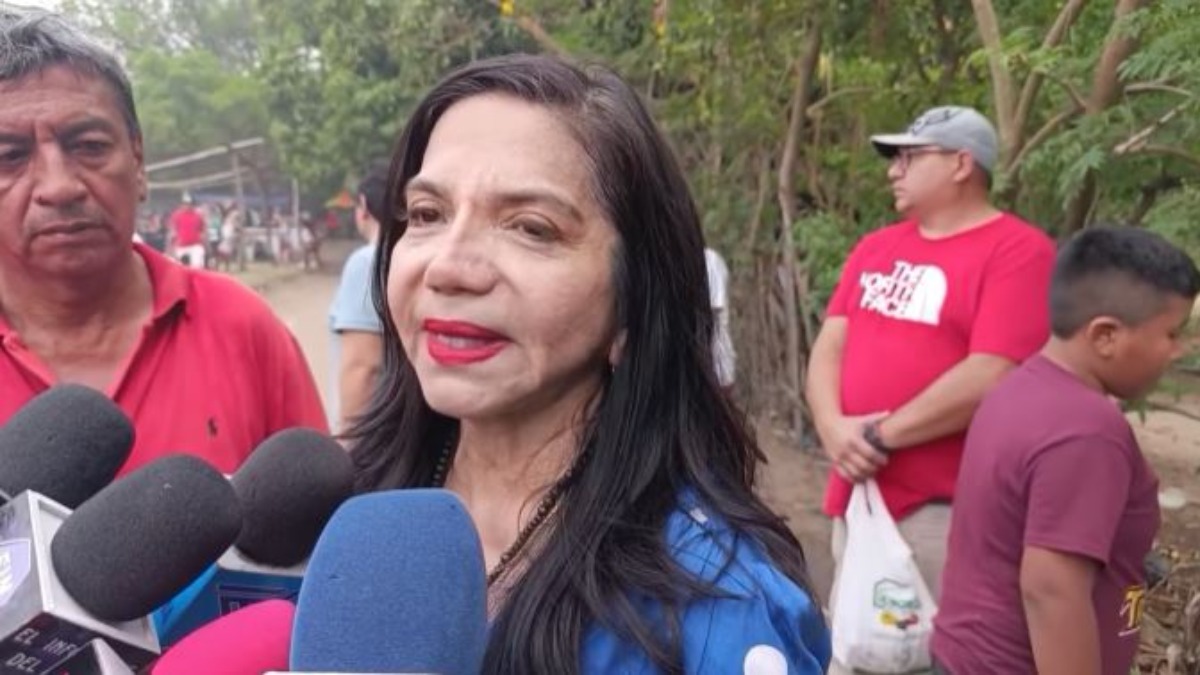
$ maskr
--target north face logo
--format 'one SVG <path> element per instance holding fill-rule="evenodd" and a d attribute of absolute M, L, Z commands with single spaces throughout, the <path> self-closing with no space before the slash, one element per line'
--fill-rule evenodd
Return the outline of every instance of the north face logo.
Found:
<path fill-rule="evenodd" d="M 948 286 L 946 275 L 939 267 L 932 265 L 918 265 L 898 260 L 890 274 L 864 272 L 859 279 L 864 292 L 859 307 L 896 319 L 911 321 L 931 325 L 938 325 L 947 294 Z"/>

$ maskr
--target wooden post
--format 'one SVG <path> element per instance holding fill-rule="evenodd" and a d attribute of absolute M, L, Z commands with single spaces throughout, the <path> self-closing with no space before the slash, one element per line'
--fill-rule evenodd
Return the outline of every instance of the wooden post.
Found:
<path fill-rule="evenodd" d="M 247 265 L 246 249 L 247 245 L 253 246 L 252 242 L 246 237 L 247 229 L 251 222 L 250 215 L 245 203 L 244 190 L 239 159 L 237 152 L 230 152 L 235 192 L 235 204 L 242 216 L 242 236 L 235 252 L 235 256 L 238 262 L 239 270 L 245 272 Z"/>
<path fill-rule="evenodd" d="M 298 224 L 300 217 L 300 194 L 299 183 L 297 179 L 293 177 L 291 181 L 292 194 L 291 205 L 292 221 Z"/>

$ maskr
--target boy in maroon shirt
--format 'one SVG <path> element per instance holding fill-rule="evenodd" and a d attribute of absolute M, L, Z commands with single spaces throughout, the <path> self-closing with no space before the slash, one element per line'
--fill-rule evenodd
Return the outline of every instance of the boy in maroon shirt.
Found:
<path fill-rule="evenodd" d="M 969 428 L 958 484 L 932 652 L 942 672 L 957 675 L 1020 673 L 1127 675 L 1136 654 L 1145 588 L 1143 563 L 1159 525 L 1156 477 L 1140 451 L 1133 432 L 1114 399 L 1133 399 L 1147 392 L 1182 351 L 1181 335 L 1200 287 L 1200 273 L 1187 255 L 1155 234 L 1140 229 L 1096 227 L 1077 235 L 1059 252 L 1051 288 L 1051 341 L 1040 353 L 1015 370 L 984 399 Z"/>

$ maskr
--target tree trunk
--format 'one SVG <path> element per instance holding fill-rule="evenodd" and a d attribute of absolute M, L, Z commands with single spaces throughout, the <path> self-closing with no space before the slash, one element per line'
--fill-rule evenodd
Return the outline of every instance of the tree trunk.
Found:
<path fill-rule="evenodd" d="M 874 0 L 873 8 L 870 14 L 868 30 L 870 37 L 868 51 L 872 58 L 882 58 L 886 55 L 888 31 L 890 27 L 891 9 L 891 0 Z"/>
<path fill-rule="evenodd" d="M 1121 93 L 1121 83 L 1119 77 L 1119 67 L 1138 46 L 1134 39 L 1116 30 L 1117 25 L 1127 16 L 1147 5 L 1147 0 L 1118 0 L 1115 8 L 1113 24 L 1110 29 L 1108 38 L 1094 72 L 1092 89 L 1087 101 L 1085 115 L 1097 115 L 1116 103 Z M 1084 177 L 1083 183 L 1069 203 L 1064 223 L 1064 231 L 1069 234 L 1080 230 L 1085 226 L 1095 204 L 1097 196 L 1097 183 L 1094 171 L 1089 170 Z"/>
<path fill-rule="evenodd" d="M 791 100 L 788 126 L 781 158 L 777 187 L 777 195 L 782 216 L 781 259 L 785 278 L 781 286 L 785 312 L 786 368 L 785 387 L 793 430 L 801 434 L 805 427 L 804 405 L 801 393 L 805 366 L 804 361 L 807 348 L 802 355 L 802 340 L 806 345 L 813 337 L 802 334 L 803 322 L 801 314 L 808 298 L 797 297 L 808 284 L 801 284 L 801 277 L 808 278 L 807 266 L 797 259 L 797 252 L 792 229 L 797 216 L 795 205 L 795 169 L 808 106 L 812 79 L 819 59 L 821 42 L 820 24 L 814 19 L 808 26 L 801 53 L 795 64 L 795 86 Z"/>
<path fill-rule="evenodd" d="M 998 173 L 1002 187 L 997 199 L 1002 205 L 1009 206 L 1015 203 L 1020 192 L 1019 161 L 1026 153 L 1025 145 L 1029 119 L 1045 75 L 1036 71 L 1030 72 L 1023 83 L 1019 96 L 1014 97 L 1015 83 L 1004 59 L 999 25 L 991 0 L 972 0 L 978 29 L 987 54 L 996 108 L 996 121 L 1000 143 L 1000 169 Z M 1064 40 L 1069 29 L 1075 22 L 1087 0 L 1068 0 L 1063 6 L 1044 38 L 1041 47 L 1045 49 L 1054 49 Z"/>
<path fill-rule="evenodd" d="M 994 103 L 996 110 L 996 123 L 1002 155 L 1014 149 L 1016 138 L 1015 119 L 1016 101 L 1013 94 L 1014 88 L 1011 74 L 1005 62 L 999 23 L 991 0 L 971 0 L 980 37 L 985 49 L 992 85 Z"/>
<path fill-rule="evenodd" d="M 1044 78 L 1043 74 L 1035 70 L 1029 74 L 1022 88 L 1014 113 L 1015 117 L 1014 121 L 1015 133 L 1019 146 L 1024 137 L 1029 118 Z M 1060 11 L 1054 23 L 1043 40 L 1042 48 L 1047 50 L 1057 47 L 1065 37 L 1070 27 L 1074 24 L 1087 0 L 1069 0 Z M 1014 154 L 1005 156 L 1010 162 L 1018 148 L 1013 148 Z"/>

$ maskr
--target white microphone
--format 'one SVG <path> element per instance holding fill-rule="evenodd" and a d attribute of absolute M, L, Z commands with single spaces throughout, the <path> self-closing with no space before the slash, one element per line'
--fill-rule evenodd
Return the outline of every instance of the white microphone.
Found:
<path fill-rule="evenodd" d="M 88 643 L 85 647 L 66 659 L 56 664 L 45 672 L 44 675 L 134 675 L 134 671 L 122 661 L 115 651 L 103 640 L 97 639 Z"/>
<path fill-rule="evenodd" d="M 69 509 L 35 492 L 25 491 L 0 509 L 0 673 L 7 675 L 35 675 L 70 656 L 96 638 L 107 639 L 125 662 L 147 664 L 161 651 L 151 623 L 147 617 L 121 622 L 106 622 L 88 612 L 66 591 L 52 567 L 50 552 L 51 543 L 61 525 L 71 513 Z"/>

